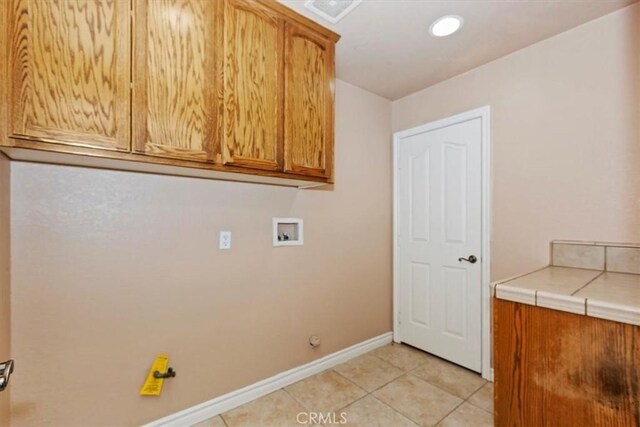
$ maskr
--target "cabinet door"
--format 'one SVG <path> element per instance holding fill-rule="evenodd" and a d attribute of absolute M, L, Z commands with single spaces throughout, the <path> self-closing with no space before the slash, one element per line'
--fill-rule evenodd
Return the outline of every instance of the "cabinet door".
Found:
<path fill-rule="evenodd" d="M 333 127 L 334 43 L 296 24 L 287 23 L 286 39 L 285 70 L 285 171 L 312 176 L 331 177 L 333 165 Z"/>
<path fill-rule="evenodd" d="M 130 8 L 128 0 L 3 0 L 9 2 L 9 94 L 10 98 L 9 119 L 9 137 L 31 139 L 56 143 L 125 151 L 130 150 Z"/>
<path fill-rule="evenodd" d="M 267 170 L 282 170 L 283 71 L 284 63 L 283 59 L 284 23 L 281 17 L 255 0 L 227 0 L 225 18 L 225 110 L 224 117 L 225 123 L 224 164 Z"/>
<path fill-rule="evenodd" d="M 202 0 L 136 0 L 135 12 L 136 36 L 134 58 L 134 80 L 135 102 L 134 125 L 135 138 L 134 151 L 148 155 L 169 158 L 205 162 L 213 162 L 219 138 L 219 121 L 221 94 L 221 54 L 222 18 L 220 1 Z"/>

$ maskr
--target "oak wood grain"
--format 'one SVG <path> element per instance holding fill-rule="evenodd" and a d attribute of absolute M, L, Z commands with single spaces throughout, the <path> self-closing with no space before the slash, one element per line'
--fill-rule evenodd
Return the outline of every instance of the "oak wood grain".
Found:
<path fill-rule="evenodd" d="M 640 426 L 640 327 L 507 301 L 494 299 L 495 426 Z"/>
<path fill-rule="evenodd" d="M 10 91 L 9 134 L 13 136 L 40 137 L 61 143 L 126 151 L 130 150 L 130 94 L 129 81 L 130 71 L 129 0 L 51 0 L 45 1 L 23 0 L 5 0 L 10 3 L 9 18 L 9 79 Z"/>
<path fill-rule="evenodd" d="M 135 20 L 136 42 L 134 59 L 135 67 L 134 79 L 135 101 L 134 127 L 135 131 L 134 151 L 154 156 L 214 162 L 219 137 L 221 74 L 217 62 L 223 57 L 220 46 L 221 30 L 221 2 L 206 0 L 155 0 L 137 2 Z"/>
<path fill-rule="evenodd" d="M 310 175 L 332 177 L 333 151 L 334 96 L 333 92 L 334 82 L 334 44 L 303 27 L 292 23 L 287 23 L 286 32 L 285 73 L 285 170 Z"/>
<path fill-rule="evenodd" d="M 283 50 L 284 22 L 280 16 L 261 4 L 252 0 L 227 0 L 225 16 L 225 112 L 224 116 L 225 126 L 224 163 L 260 169 L 282 170 L 283 86 Z"/>
<path fill-rule="evenodd" d="M 8 0 L 0 3 L 1 18 L 8 25 L 0 27 L 0 40 L 6 48 L 0 52 L 0 67 L 6 67 L 7 73 L 0 75 L 1 88 L 9 102 L 0 106 L 0 145 L 123 160 L 324 182 L 332 182 L 333 142 L 333 45 L 340 37 L 272 0 L 54 0 L 48 1 Z M 294 165 L 285 170 L 284 126 L 285 106 L 285 30 L 286 26 L 296 29 L 296 34 L 315 43 L 309 57 L 314 63 L 307 75 L 315 74 L 326 79 L 330 102 L 325 104 L 327 131 L 316 127 L 313 133 L 328 132 L 323 169 Z M 326 101 L 311 87 L 308 105 Z M 227 129 L 242 137 L 228 146 Z M 303 151 L 301 163 L 320 158 Z M 48 26 L 56 26 L 50 41 L 45 35 Z M 225 14 L 237 18 L 225 27 Z M 326 68 L 323 76 L 318 66 L 322 60 Z M 231 105 L 234 114 L 227 115 L 226 105 Z M 227 61 L 225 49 L 232 59 Z M 234 91 L 226 91 L 227 83 Z M 296 66 L 306 66 L 302 60 Z"/>
<path fill-rule="evenodd" d="M 0 4 L 0 100 L 5 100 L 5 102 L 0 102 L 0 146 L 6 141 L 9 132 L 8 107 L 8 103 L 9 85 L 10 79 L 8 78 L 9 74 L 9 53 L 10 47 L 8 42 L 9 38 L 9 30 L 11 27 L 9 24 L 9 16 L 10 6 L 9 2 L 3 1 Z"/>
<path fill-rule="evenodd" d="M 275 0 L 252 0 L 256 3 L 262 4 L 274 12 L 285 18 L 287 22 L 300 26 L 330 41 L 334 44 L 340 40 L 341 36 L 312 20 L 296 12 L 290 8 L 282 4 Z"/>

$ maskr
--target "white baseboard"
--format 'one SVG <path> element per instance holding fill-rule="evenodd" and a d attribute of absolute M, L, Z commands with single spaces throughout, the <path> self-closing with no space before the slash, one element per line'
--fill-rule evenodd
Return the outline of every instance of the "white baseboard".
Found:
<path fill-rule="evenodd" d="M 313 375 L 335 366 L 348 360 L 390 343 L 392 339 L 392 333 L 390 332 L 373 338 L 306 364 L 281 373 L 248 386 L 170 415 L 145 425 L 145 427 L 179 427 L 190 426 L 225 412 Z"/>

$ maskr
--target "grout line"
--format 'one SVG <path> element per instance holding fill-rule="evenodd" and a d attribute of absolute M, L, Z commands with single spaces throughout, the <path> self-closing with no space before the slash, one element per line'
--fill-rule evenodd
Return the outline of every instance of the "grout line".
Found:
<path fill-rule="evenodd" d="M 335 410 L 334 413 L 339 411 L 343 411 L 344 410 L 355 403 L 360 401 L 369 396 L 371 396 L 371 394 L 367 392 L 365 395 Z"/>
<path fill-rule="evenodd" d="M 341 374 L 337 371 L 335 369 L 331 368 L 330 370 L 350 383 L 355 386 L 364 391 L 366 392 L 364 393 L 369 393 L 369 392 L 359 385 L 357 384 L 353 381 Z M 327 371 L 322 371 L 325 372 Z"/>
<path fill-rule="evenodd" d="M 471 398 L 475 395 L 480 392 L 480 390 L 486 387 L 490 384 L 492 383 L 488 382 L 475 392 L 467 399 L 465 401 L 471 405 L 488 413 L 492 415 L 493 415 L 493 413 L 489 411 L 470 401 Z"/>
<path fill-rule="evenodd" d="M 366 393 L 364 395 L 337 409 L 334 412 L 342 411 L 367 397 L 371 397 L 404 418 L 416 424 L 421 423 L 372 394 L 391 383 L 409 375 L 434 387 L 462 401 L 453 408 L 442 418 L 434 426 L 439 426 L 448 417 L 455 412 L 465 403 L 467 403 L 480 410 L 492 416 L 494 414 L 468 400 L 491 382 L 486 381 L 481 385 L 466 398 L 462 398 L 441 387 L 440 386 L 418 376 L 413 372 L 430 362 L 427 360 L 410 370 L 405 370 L 380 357 L 373 355 L 372 351 L 364 354 L 369 354 L 386 363 L 402 371 L 402 374 L 390 380 L 382 385 L 371 391 L 365 389 L 337 371 L 333 367 L 314 375 L 316 376 L 324 372 L 331 371 Z M 281 388 L 274 392 L 283 391 L 303 408 L 308 411 L 314 410 L 305 405 L 285 388 Z M 421 353 L 442 361 L 455 367 L 466 371 L 473 372 L 457 365 L 454 363 L 418 349 Z M 217 415 L 219 416 L 226 427 L 230 427 L 222 414 Z"/>
<path fill-rule="evenodd" d="M 483 408 L 481 408 L 468 400 L 474 395 L 482 388 L 486 386 L 486 385 L 490 383 L 487 380 L 487 382 L 470 395 L 469 397 L 465 399 L 458 405 L 441 419 L 433 426 L 435 427 L 439 426 L 445 419 L 458 410 L 462 405 L 466 403 L 492 416 L 493 418 L 494 414 L 491 412 L 487 411 Z"/>
<path fill-rule="evenodd" d="M 376 355 L 372 355 L 374 356 L 386 363 L 396 368 L 401 370 L 404 374 L 410 371 L 405 369 L 395 364 L 390 361 Z M 399 343 L 392 342 L 390 345 L 391 347 L 396 346 L 402 347 L 404 346 L 412 348 L 414 348 L 407 344 L 402 343 L 398 344 Z M 369 354 L 371 353 L 367 353 L 365 354 Z M 423 350 L 418 350 L 421 351 Z"/>
<path fill-rule="evenodd" d="M 461 406 L 467 401 L 465 400 L 464 400 L 449 412 L 434 425 L 434 427 L 436 427 L 450 415 L 453 413 Z"/>
<path fill-rule="evenodd" d="M 484 383 L 480 386 L 480 387 L 475 390 L 466 398 L 461 397 L 457 395 L 437 384 L 433 383 L 430 381 L 420 377 L 414 373 L 413 372 L 409 372 L 406 374 L 409 374 L 420 380 L 425 382 L 452 396 L 462 400 L 465 401 L 478 391 L 488 383 L 489 382 L 483 379 L 482 380 L 486 382 Z"/>
<path fill-rule="evenodd" d="M 375 395 L 371 394 L 371 397 L 375 399 L 379 402 L 383 404 L 385 406 L 389 408 L 394 412 L 400 415 L 410 421 L 418 425 L 420 425 L 419 421 L 414 420 L 406 414 L 403 413 L 389 404 L 388 404 L 375 396 Z"/>
<path fill-rule="evenodd" d="M 375 390 L 376 391 L 392 382 L 401 377 L 410 374 L 416 378 L 425 382 L 457 398 L 462 399 L 465 401 L 467 400 L 487 384 L 490 382 L 485 380 L 480 376 L 480 378 L 485 382 L 476 389 L 466 398 L 460 397 L 438 385 L 415 374 L 414 372 L 425 365 L 431 361 L 426 359 L 424 362 L 413 368 L 407 371 L 404 371 L 404 374 L 388 382 L 382 386 Z M 453 366 L 458 369 L 477 375 L 478 373 L 470 370 L 445 359 L 441 358 L 437 356 L 419 349 L 416 349 L 425 355 L 429 358 L 435 359 Z"/>
<path fill-rule="evenodd" d="M 603 271 L 599 273 L 599 274 L 589 281 L 584 285 L 572 293 L 570 296 L 574 296 L 577 293 L 582 290 L 597 279 L 602 276 L 605 272 L 606 271 Z M 585 299 L 585 305 L 586 303 L 586 297 Z"/>
<path fill-rule="evenodd" d="M 371 394 L 383 388 L 389 384 L 395 381 L 408 373 L 409 372 L 403 372 L 401 375 L 397 376 L 378 387 L 374 390 L 368 393 L 370 393 Z"/>
<path fill-rule="evenodd" d="M 550 267 L 554 267 L 554 265 L 550 264 L 547 265 L 539 268 L 532 271 L 531 271 L 513 276 L 503 279 L 498 280 L 491 283 L 495 289 L 496 286 L 505 284 L 512 281 L 535 273 L 543 270 Z"/>
<path fill-rule="evenodd" d="M 304 409 L 309 412 L 313 410 L 309 408 L 305 405 L 299 400 L 284 388 L 279 389 L 283 391 L 288 395 Z"/>

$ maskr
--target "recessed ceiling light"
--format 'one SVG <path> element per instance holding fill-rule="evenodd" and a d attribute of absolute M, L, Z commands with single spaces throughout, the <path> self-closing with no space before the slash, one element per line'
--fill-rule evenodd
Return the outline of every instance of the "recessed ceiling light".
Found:
<path fill-rule="evenodd" d="M 451 15 L 442 17 L 437 20 L 431 25 L 429 30 L 432 35 L 438 37 L 443 37 L 451 35 L 458 31 L 462 26 L 464 21 L 460 16 Z"/>

